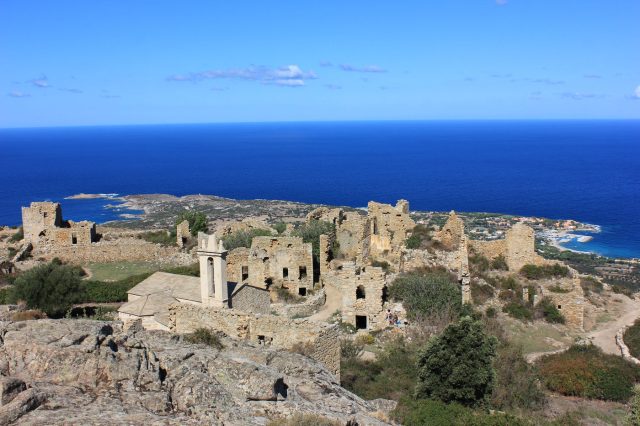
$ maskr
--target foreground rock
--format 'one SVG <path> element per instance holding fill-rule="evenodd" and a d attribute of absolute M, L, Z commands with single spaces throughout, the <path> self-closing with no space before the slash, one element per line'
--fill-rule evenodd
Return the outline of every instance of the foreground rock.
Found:
<path fill-rule="evenodd" d="M 322 365 L 305 356 L 221 338 L 225 349 L 218 350 L 208 346 L 189 344 L 182 337 L 159 331 L 122 331 L 120 324 L 86 320 L 40 320 L 0 324 L 0 373 L 7 402 L 0 406 L 0 424 L 18 422 L 22 424 L 197 424 L 264 425 L 271 418 L 287 416 L 295 412 L 312 413 L 351 424 L 368 425 L 386 424 L 376 418 L 394 405 L 365 401 L 342 388 Z"/>

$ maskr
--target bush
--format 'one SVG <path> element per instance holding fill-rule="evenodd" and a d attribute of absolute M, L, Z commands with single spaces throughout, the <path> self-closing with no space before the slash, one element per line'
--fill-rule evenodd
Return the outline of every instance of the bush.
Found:
<path fill-rule="evenodd" d="M 18 242 L 24 239 L 24 234 L 23 229 L 24 228 L 20 227 L 17 232 L 10 237 L 8 241 L 11 242 Z"/>
<path fill-rule="evenodd" d="M 528 424 L 511 415 L 502 413 L 488 413 L 484 411 L 474 410 L 455 403 L 447 404 L 437 400 L 421 399 L 416 400 L 405 397 L 399 403 L 397 407 L 392 413 L 394 419 L 405 426 L 421 426 L 425 425 L 434 426 L 518 426 Z"/>
<path fill-rule="evenodd" d="M 13 300 L 23 300 L 29 309 L 39 309 L 47 313 L 51 317 L 61 317 L 74 304 L 84 300 L 84 288 L 80 279 L 81 273 L 80 268 L 63 265 L 53 261 L 48 264 L 36 267 L 21 274 L 16 279 L 12 294 Z"/>
<path fill-rule="evenodd" d="M 485 313 L 488 318 L 495 318 L 497 314 L 497 312 L 495 308 L 494 307 L 490 307 L 486 309 Z"/>
<path fill-rule="evenodd" d="M 548 278 L 555 278 L 566 277 L 570 275 L 569 269 L 565 266 L 558 264 L 538 266 L 536 265 L 528 264 L 521 267 L 520 274 L 526 278 L 532 280 L 536 280 Z"/>
<path fill-rule="evenodd" d="M 289 304 L 298 304 L 303 302 L 304 298 L 297 295 L 291 293 L 287 288 L 280 286 L 275 287 L 276 291 L 277 299 L 281 302 Z"/>
<path fill-rule="evenodd" d="M 463 405 L 472 406 L 484 404 L 491 394 L 494 382 L 494 371 L 492 365 L 496 353 L 497 339 L 486 334 L 481 323 L 468 317 L 464 317 L 456 323 L 449 325 L 441 335 L 432 338 L 418 356 L 418 383 L 416 389 L 416 398 L 435 398 L 445 402 L 457 402 Z"/>
<path fill-rule="evenodd" d="M 417 372 L 416 366 L 418 347 L 402 338 L 396 338 L 386 343 L 378 353 L 375 361 L 365 361 L 353 356 L 343 357 L 341 361 L 341 386 L 367 400 L 371 399 L 382 398 L 397 400 L 403 396 L 409 394 L 415 389 Z M 363 347 L 357 343 L 353 343 L 354 348 L 350 348 L 349 344 L 343 342 L 342 353 L 352 354 Z"/>
<path fill-rule="evenodd" d="M 283 234 L 281 233 L 285 232 L 287 226 L 286 223 L 282 222 L 278 222 L 273 225 L 273 229 L 275 229 L 276 230 L 278 234 Z"/>
<path fill-rule="evenodd" d="M 506 271 L 508 270 L 508 266 L 505 257 L 501 255 L 492 260 L 490 265 L 491 269 L 498 270 L 502 270 Z"/>
<path fill-rule="evenodd" d="M 565 319 L 551 299 L 545 297 L 536 305 L 534 314 L 536 318 L 542 318 L 546 321 L 550 323 L 558 323 L 565 324 Z"/>
<path fill-rule="evenodd" d="M 485 272 L 489 269 L 490 263 L 488 259 L 484 256 L 480 254 L 474 254 L 469 257 L 469 261 L 471 269 L 476 274 L 480 273 Z"/>
<path fill-rule="evenodd" d="M 633 389 L 633 395 L 630 401 L 630 412 L 626 420 L 628 425 L 633 426 L 640 426 L 640 385 L 635 385 Z"/>
<path fill-rule="evenodd" d="M 127 292 L 132 288 L 151 275 L 151 272 L 132 276 L 114 282 L 109 282 L 95 281 L 91 280 L 82 282 L 82 286 L 84 287 L 84 296 L 82 302 L 95 303 L 103 303 L 122 302 L 127 301 Z"/>
<path fill-rule="evenodd" d="M 3 287 L 5 288 L 0 288 L 0 305 L 4 305 L 12 303 L 15 299 L 13 297 L 12 293 L 13 287 Z"/>
<path fill-rule="evenodd" d="M 640 358 L 640 319 L 635 321 L 635 323 L 624 332 L 623 339 L 624 343 L 628 346 L 631 355 L 637 358 Z"/>
<path fill-rule="evenodd" d="M 208 221 L 207 217 L 204 213 L 192 210 L 186 210 L 180 214 L 177 218 L 175 222 L 176 226 L 185 220 L 189 221 L 189 226 L 190 232 L 192 236 L 197 236 L 198 232 L 208 232 Z"/>
<path fill-rule="evenodd" d="M 340 426 L 344 423 L 313 414 L 307 414 L 297 413 L 284 419 L 278 419 L 270 420 L 267 426 Z"/>
<path fill-rule="evenodd" d="M 312 244 L 312 250 L 314 258 L 319 259 L 319 239 L 320 235 L 329 235 L 335 232 L 335 225 L 325 221 L 315 220 L 310 221 L 301 225 L 292 232 L 293 237 L 294 236 L 302 237 L 304 242 Z M 337 248 L 333 248 L 334 257 L 336 258 Z"/>
<path fill-rule="evenodd" d="M 250 230 L 240 230 L 228 235 L 223 238 L 224 246 L 226 250 L 232 250 L 236 248 L 243 247 L 250 248 L 253 238 L 259 236 L 272 236 L 271 231 L 264 229 L 252 229 Z"/>
<path fill-rule="evenodd" d="M 428 317 L 442 313 L 448 309 L 455 313 L 460 312 L 462 305 L 460 288 L 457 283 L 453 281 L 451 276 L 445 272 L 429 272 L 425 274 L 411 273 L 402 275 L 395 279 L 389 287 L 389 296 L 396 301 L 402 301 L 409 317 L 413 319 L 419 316 L 424 316 Z"/>
<path fill-rule="evenodd" d="M 494 296 L 494 289 L 489 285 L 481 284 L 474 280 L 472 280 L 470 285 L 472 298 L 475 304 L 482 305 Z"/>
<path fill-rule="evenodd" d="M 156 244 L 160 244 L 166 246 L 171 246 L 176 244 L 176 236 L 175 232 L 170 232 L 161 230 L 159 231 L 151 231 L 140 234 L 139 237 L 144 240 Z"/>
<path fill-rule="evenodd" d="M 596 293 L 598 294 L 602 293 L 603 289 L 603 284 L 599 281 L 593 277 L 590 276 L 586 277 L 580 277 L 580 284 L 586 296 L 588 296 L 592 293 Z"/>
<path fill-rule="evenodd" d="M 634 383 L 640 379 L 640 367 L 629 363 L 620 356 L 605 354 L 597 347 L 592 345 L 582 346 L 575 345 L 562 353 L 544 356 L 538 362 L 540 373 L 546 386 L 551 390 L 564 395 L 625 402 L 631 396 Z"/>
<path fill-rule="evenodd" d="M 374 260 L 371 262 L 371 266 L 375 267 L 379 267 L 383 269 L 385 273 L 386 272 L 389 272 L 390 266 L 390 264 L 389 263 L 385 261 Z"/>
<path fill-rule="evenodd" d="M 496 373 L 495 383 L 491 397 L 491 402 L 493 407 L 504 410 L 524 409 L 531 410 L 540 408 L 545 402 L 545 395 L 541 388 L 537 370 L 527 362 L 523 355 L 522 347 L 512 345 L 507 342 L 503 342 L 499 346 L 494 364 Z"/>
<path fill-rule="evenodd" d="M 428 227 L 422 224 L 417 224 L 413 229 L 410 236 L 406 239 L 405 244 L 406 248 L 411 249 L 416 249 L 425 248 L 425 243 L 431 240 L 430 232 Z"/>
<path fill-rule="evenodd" d="M 503 306 L 502 311 L 517 319 L 524 321 L 530 321 L 533 317 L 533 312 L 531 307 L 521 301 L 513 301 L 508 303 Z"/>
<path fill-rule="evenodd" d="M 219 336 L 209 329 L 201 327 L 202 328 L 197 328 L 194 332 L 185 336 L 185 340 L 190 343 L 195 344 L 204 344 L 212 347 L 219 350 L 224 347 L 220 340 Z"/>

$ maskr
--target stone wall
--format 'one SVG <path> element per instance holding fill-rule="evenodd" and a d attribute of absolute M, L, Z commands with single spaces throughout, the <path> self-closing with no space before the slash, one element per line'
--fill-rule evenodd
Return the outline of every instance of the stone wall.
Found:
<path fill-rule="evenodd" d="M 324 305 L 326 301 L 326 294 L 324 289 L 319 289 L 317 293 L 307 298 L 303 303 L 295 304 L 291 304 L 275 303 L 270 306 L 271 311 L 283 316 L 290 317 L 307 317 L 312 315 L 319 311 Z"/>
<path fill-rule="evenodd" d="M 325 285 L 330 285 L 336 288 L 341 294 L 342 300 L 341 307 L 342 321 L 356 325 L 356 316 L 366 317 L 366 329 L 380 329 L 386 326 L 384 321 L 386 308 L 388 309 L 386 278 L 383 268 L 368 266 L 364 267 L 358 266 L 353 262 L 344 262 L 338 269 L 330 271 L 324 278 Z"/>
<path fill-rule="evenodd" d="M 546 285 L 542 285 L 538 289 L 540 293 L 540 297 L 547 297 L 551 300 L 565 318 L 567 326 L 580 331 L 584 331 L 584 312 L 586 303 L 583 290 L 578 277 L 576 271 L 572 270 L 574 277 L 565 282 L 553 280 L 548 285 L 559 286 L 566 289 L 570 291 L 565 293 L 549 291 Z M 535 298 L 538 302 L 540 298 Z"/>
<path fill-rule="evenodd" d="M 395 206 L 374 202 L 372 201 L 368 203 L 368 217 L 370 225 L 370 257 L 380 260 L 384 260 L 397 267 L 399 266 L 406 239 L 415 226 L 415 222 L 409 217 L 409 203 L 405 200 L 399 200 Z"/>
<path fill-rule="evenodd" d="M 191 236 L 189 224 L 188 220 L 184 220 L 176 226 L 176 242 L 179 247 L 183 247 L 187 241 Z"/>
<path fill-rule="evenodd" d="M 340 256 L 346 259 L 362 261 L 368 257 L 369 247 L 369 222 L 368 218 L 359 212 L 351 211 L 345 211 L 339 208 L 331 209 L 325 207 L 321 207 L 311 212 L 307 215 L 307 222 L 313 220 L 319 220 L 331 223 L 335 226 L 335 236 L 330 237 L 335 239 L 339 245 L 340 249 Z"/>
<path fill-rule="evenodd" d="M 62 220 L 62 212 L 59 203 L 43 202 L 38 202 L 22 208 L 22 217 L 25 240 L 31 243 L 35 246 L 46 245 L 50 245 L 58 247 L 73 246 L 85 246 L 89 245 L 96 240 L 96 226 L 94 222 L 83 221 L 79 222 L 69 221 Z"/>
<path fill-rule="evenodd" d="M 313 289 L 313 265 L 312 244 L 303 242 L 301 237 L 254 237 L 248 257 L 248 267 L 249 283 L 254 286 L 266 288 L 269 282 L 274 283 L 279 283 L 293 293 L 297 295 L 300 288 Z"/>
<path fill-rule="evenodd" d="M 227 277 L 228 281 L 235 282 L 239 284 L 249 283 L 249 277 L 248 273 L 249 269 L 249 257 L 250 249 L 245 247 L 239 247 L 228 252 L 226 260 L 227 262 Z"/>
<path fill-rule="evenodd" d="M 268 290 L 251 286 L 244 283 L 239 289 L 234 292 L 231 298 L 231 308 L 250 313 L 260 313 L 265 314 L 270 312 L 270 295 Z"/>
<path fill-rule="evenodd" d="M 182 304 L 170 305 L 170 330 L 176 333 L 192 333 L 195 329 L 203 327 L 223 332 L 232 338 L 247 340 L 260 344 L 269 345 L 277 348 L 290 349 L 297 345 L 308 345 L 310 357 L 322 363 L 334 374 L 339 378 L 340 372 L 340 347 L 339 334 L 336 325 L 314 322 L 307 319 L 294 319 L 271 315 L 250 314 L 233 309 L 227 309 L 217 310 L 213 308 Z"/>
<path fill-rule="evenodd" d="M 548 262 L 535 252 L 535 233 L 533 229 L 527 225 L 522 223 L 517 223 L 512 228 L 507 231 L 504 239 L 491 241 L 470 241 L 470 246 L 475 252 L 491 260 L 503 255 L 505 259 L 510 271 L 517 272 L 526 264 L 542 265 Z"/>
<path fill-rule="evenodd" d="M 455 211 L 451 211 L 447 220 L 439 232 L 433 237 L 443 245 L 445 249 L 450 251 L 458 248 L 461 238 L 465 235 L 464 227 L 464 223 L 462 219 L 458 217 Z"/>

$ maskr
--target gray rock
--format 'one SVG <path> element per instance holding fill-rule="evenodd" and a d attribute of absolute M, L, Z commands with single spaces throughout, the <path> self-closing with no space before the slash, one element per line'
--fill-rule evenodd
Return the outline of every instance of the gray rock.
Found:
<path fill-rule="evenodd" d="M 26 389 L 26 384 L 21 380 L 16 378 L 10 377 L 0 377 L 0 406 L 4 406 L 13 400 L 18 394 Z"/>
<path fill-rule="evenodd" d="M 5 407 L 14 406 L 10 414 L 6 414 L 7 424 L 20 417 L 20 424 L 197 424 L 264 425 L 269 418 L 284 417 L 296 412 L 312 413 L 343 422 L 361 425 L 378 425 L 385 424 L 371 415 L 389 404 L 367 402 L 339 386 L 334 376 L 320 363 L 299 354 L 222 338 L 224 350 L 186 343 L 181 337 L 167 332 L 136 330 L 123 331 L 120 323 L 66 319 L 29 321 L 0 325 L 3 343 L 0 347 L 0 365 L 4 365 L 2 373 L 37 387 L 20 393 Z"/>

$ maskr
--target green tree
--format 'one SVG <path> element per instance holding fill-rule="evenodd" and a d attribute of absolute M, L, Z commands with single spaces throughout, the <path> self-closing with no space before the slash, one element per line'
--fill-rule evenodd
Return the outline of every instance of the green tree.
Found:
<path fill-rule="evenodd" d="M 419 355 L 418 364 L 418 383 L 416 387 L 416 398 L 435 398 L 447 403 L 454 402 L 469 406 L 480 405 L 487 401 L 493 389 L 495 375 L 492 364 L 496 353 L 497 339 L 485 333 L 481 322 L 475 321 L 469 317 L 463 317 L 457 323 L 451 324 L 445 329 L 441 335 L 431 339 Z"/>
<path fill-rule="evenodd" d="M 253 238 L 259 236 L 272 236 L 271 231 L 264 229 L 252 229 L 248 230 L 240 230 L 228 235 L 223 238 L 223 241 L 225 249 L 230 251 L 236 248 L 243 247 L 250 248 L 252 243 Z"/>
<path fill-rule="evenodd" d="M 192 236 L 197 236 L 198 232 L 208 232 L 208 221 L 207 217 L 204 213 L 192 210 L 186 210 L 179 215 L 176 221 L 176 225 L 186 220 L 189 222 L 189 226 L 190 232 Z"/>
<path fill-rule="evenodd" d="M 410 318 L 415 318 L 418 316 L 429 316 L 440 313 L 448 309 L 452 310 L 455 313 L 460 312 L 462 305 L 461 293 L 459 287 L 448 273 L 439 271 L 422 274 L 418 273 L 409 273 L 396 278 L 389 288 L 389 296 L 393 299 L 402 302 Z"/>
<path fill-rule="evenodd" d="M 630 412 L 627 418 L 627 424 L 630 426 L 640 426 L 640 385 L 635 385 L 633 389 L 633 395 L 630 400 Z"/>
<path fill-rule="evenodd" d="M 313 255 L 316 260 L 319 256 L 319 237 L 323 234 L 328 235 L 335 231 L 335 226 L 329 222 L 317 220 L 311 220 L 295 229 L 292 234 L 294 236 L 302 237 L 305 243 L 311 243 Z M 334 257 L 335 255 L 335 248 L 334 249 Z"/>
<path fill-rule="evenodd" d="M 60 264 L 56 261 L 36 267 L 22 274 L 16 279 L 13 290 L 12 298 L 17 301 L 24 300 L 28 308 L 41 310 L 51 317 L 58 317 L 62 315 L 76 303 L 83 301 L 84 297 L 84 287 L 81 281 L 81 272 L 79 268 Z"/>

